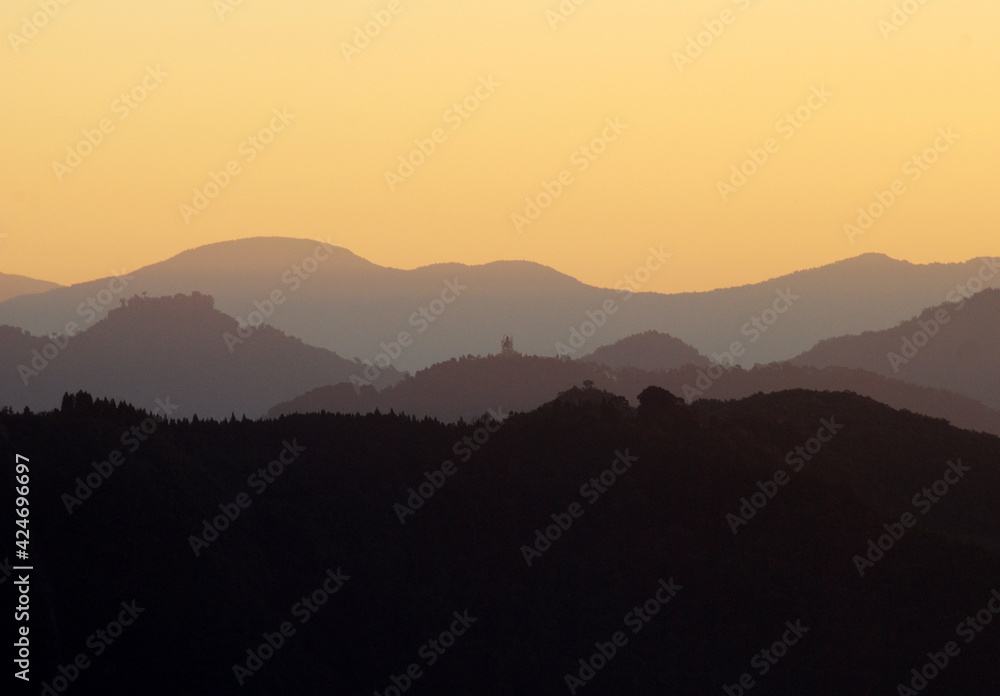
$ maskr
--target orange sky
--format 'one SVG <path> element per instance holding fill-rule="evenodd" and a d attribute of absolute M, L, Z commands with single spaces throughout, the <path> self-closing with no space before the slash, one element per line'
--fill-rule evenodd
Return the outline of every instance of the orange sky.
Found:
<path fill-rule="evenodd" d="M 837 0 L 714 0 L 666 3 L 659 0 L 530 0 L 518 3 L 392 0 L 333 3 L 317 0 L 174 0 L 169 3 L 123 3 L 110 0 L 5 0 L 0 11 L 0 89 L 0 270 L 68 284 L 140 267 L 202 244 L 248 236 L 326 237 L 379 264 L 407 268 L 443 261 L 534 260 L 596 285 L 610 286 L 645 259 L 651 244 L 673 254 L 670 267 L 652 278 L 647 289 L 670 292 L 743 284 L 875 250 L 916 262 L 955 261 L 998 252 L 995 200 L 1000 136 L 1000 4 L 992 0 Z M 858 225 L 859 206 L 870 207 L 878 219 Z"/>

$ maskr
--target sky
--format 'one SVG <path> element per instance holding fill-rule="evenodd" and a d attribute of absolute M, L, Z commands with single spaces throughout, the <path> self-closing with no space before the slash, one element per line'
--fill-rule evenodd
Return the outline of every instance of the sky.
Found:
<path fill-rule="evenodd" d="M 447 261 L 475 264 L 519 258 L 545 264 L 593 285 L 611 287 L 657 249 L 673 255 L 643 290 L 682 292 L 745 284 L 875 251 L 916 263 L 961 261 L 1000 253 L 995 202 L 1000 136 L 1000 4 L 993 0 L 527 0 L 515 3 L 403 0 L 324 2 L 317 0 L 180 0 L 139 4 L 106 0 L 4 0 L 0 13 L 0 271 L 69 284 L 141 267 L 204 244 L 259 235 L 326 239 L 380 265 L 407 269 Z"/>

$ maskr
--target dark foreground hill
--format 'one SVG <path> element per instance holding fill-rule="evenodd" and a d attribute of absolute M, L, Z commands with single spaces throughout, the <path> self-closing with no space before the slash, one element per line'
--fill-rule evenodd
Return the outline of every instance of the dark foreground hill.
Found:
<path fill-rule="evenodd" d="M 1000 677 L 1000 626 L 988 609 L 1000 572 L 1000 517 L 994 499 L 1000 484 L 1000 438 L 955 429 L 942 421 L 897 411 L 857 395 L 798 391 L 690 406 L 656 388 L 644 391 L 638 411 L 623 409 L 615 399 L 565 398 L 533 413 L 452 426 L 395 415 L 305 415 L 260 422 L 146 421 L 146 413 L 79 395 L 51 414 L 0 414 L 4 463 L 12 469 L 15 453 L 30 458 L 33 680 L 38 687 L 73 674 L 72 694 L 422 694 L 645 695 L 723 693 L 742 679 L 758 692 L 783 696 L 894 693 L 946 650 L 953 652 L 931 678 L 933 693 L 993 694 Z M 70 664 L 81 653 L 88 666 L 74 670 Z M 0 489 L 11 503 L 11 476 Z M 993 625 L 962 626 L 988 616 Z M 145 422 L 145 441 L 131 441 Z"/>
<path fill-rule="evenodd" d="M 195 293 L 189 296 L 153 298 L 133 297 L 90 326 L 86 320 L 97 312 L 78 317 L 77 330 L 51 337 L 33 336 L 11 326 L 0 327 L 0 406 L 41 410 L 59 407 L 63 393 L 80 390 L 152 408 L 158 399 L 171 398 L 180 408 L 176 415 L 224 418 L 233 413 L 258 418 L 269 406 L 322 384 L 336 384 L 362 372 L 362 366 L 326 350 L 310 346 L 267 325 L 240 327 L 235 319 L 213 308 L 213 298 Z M 381 372 L 376 384 L 384 387 L 400 377 L 390 366 Z"/>

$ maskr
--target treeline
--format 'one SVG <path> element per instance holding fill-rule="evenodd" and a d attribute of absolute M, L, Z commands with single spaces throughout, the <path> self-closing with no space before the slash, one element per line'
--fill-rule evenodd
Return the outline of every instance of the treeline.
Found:
<path fill-rule="evenodd" d="M 580 389 L 536 412 L 448 425 L 398 414 L 299 415 L 264 421 L 179 419 L 82 394 L 67 396 L 57 412 L 0 414 L 5 464 L 21 453 L 31 460 L 33 692 L 65 675 L 79 653 L 89 657 L 65 694 L 386 694 L 405 685 L 411 694 L 564 694 L 573 689 L 586 694 L 717 694 L 749 672 L 761 694 L 892 693 L 949 640 L 964 617 L 983 608 L 1000 576 L 1000 516 L 995 509 L 1000 439 L 953 429 L 946 422 L 892 410 L 858 395 L 796 391 L 688 407 L 663 389 L 649 388 L 637 411 Z M 1000 626 L 987 628 L 932 681 L 939 693 L 990 694 L 999 677 Z M 862 577 L 852 559 L 912 506 L 910 499 L 959 457 L 971 470 Z M 824 418 L 844 426 L 734 534 L 728 518 L 787 465 L 786 454 L 814 438 Z M 789 622 L 809 628 L 763 675 L 751 660 L 783 638 Z M 121 616 L 123 601 L 144 610 L 109 644 L 93 636 Z M 64 500 L 81 482 L 93 490 L 69 512 Z M 401 523 L 395 508 L 416 493 L 422 502 Z M 145 436 L 134 449 L 122 442 L 136 428 Z M 115 450 L 121 453 L 109 474 L 98 475 Z M 12 499 L 12 477 L 6 476 L 3 499 Z"/>

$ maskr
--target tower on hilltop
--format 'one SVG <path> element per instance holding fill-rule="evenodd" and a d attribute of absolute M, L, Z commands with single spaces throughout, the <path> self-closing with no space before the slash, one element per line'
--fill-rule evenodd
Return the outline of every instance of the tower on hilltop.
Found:
<path fill-rule="evenodd" d="M 501 341 L 501 356 L 514 356 L 518 354 L 514 349 L 513 337 L 508 335 L 504 335 Z"/>

